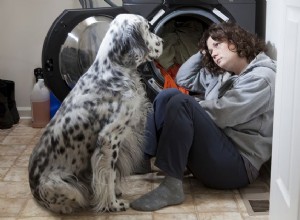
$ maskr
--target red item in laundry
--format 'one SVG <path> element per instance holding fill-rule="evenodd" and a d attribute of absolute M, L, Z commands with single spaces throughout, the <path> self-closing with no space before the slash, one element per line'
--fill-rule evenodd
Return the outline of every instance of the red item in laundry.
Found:
<path fill-rule="evenodd" d="M 180 91 L 185 94 L 189 94 L 188 90 L 182 87 L 177 85 L 175 81 L 175 78 L 178 71 L 180 67 L 180 65 L 179 64 L 175 64 L 171 66 L 171 67 L 167 69 L 169 70 L 165 70 L 160 64 L 156 62 L 156 66 L 160 71 L 164 78 L 164 89 L 169 88 L 176 88 Z"/>

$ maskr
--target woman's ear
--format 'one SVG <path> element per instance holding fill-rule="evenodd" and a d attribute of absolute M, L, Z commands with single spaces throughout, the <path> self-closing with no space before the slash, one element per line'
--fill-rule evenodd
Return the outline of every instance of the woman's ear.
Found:
<path fill-rule="evenodd" d="M 236 51 L 236 47 L 234 43 L 230 40 L 229 42 L 228 40 L 228 49 L 231 51 L 235 52 Z"/>

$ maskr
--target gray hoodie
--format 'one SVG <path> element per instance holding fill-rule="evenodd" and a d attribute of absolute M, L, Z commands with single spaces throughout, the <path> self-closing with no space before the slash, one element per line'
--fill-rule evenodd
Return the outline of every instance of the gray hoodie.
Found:
<path fill-rule="evenodd" d="M 220 128 L 229 136 L 239 149 L 240 153 L 259 171 L 261 165 L 271 157 L 273 121 L 274 99 L 275 81 L 276 63 L 263 53 L 260 53 L 247 67 L 241 74 L 232 76 L 228 73 L 218 76 L 214 76 L 200 65 L 201 56 L 200 52 L 194 55 L 182 65 L 177 74 L 176 81 L 178 85 L 182 86 L 191 91 L 198 93 L 202 93 L 203 95 L 199 102 L 216 124 Z"/>

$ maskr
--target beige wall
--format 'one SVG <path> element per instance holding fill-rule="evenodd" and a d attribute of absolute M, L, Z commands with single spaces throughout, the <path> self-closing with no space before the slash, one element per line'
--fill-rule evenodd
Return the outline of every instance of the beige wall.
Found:
<path fill-rule="evenodd" d="M 56 17 L 66 8 L 80 7 L 79 1 L 75 0 L 50 0 L 1 0 L 0 3 L 0 72 L 0 78 L 15 81 L 16 102 L 21 116 L 30 116 L 30 95 L 34 82 L 33 68 L 41 67 L 41 57 L 43 42 L 49 28 Z"/>
<path fill-rule="evenodd" d="M 42 48 L 45 37 L 52 23 L 59 14 L 66 8 L 82 8 L 78 0 L 0 0 L 0 78 L 15 81 L 16 87 L 15 89 L 17 106 L 21 117 L 31 117 L 30 99 L 30 95 L 34 82 L 34 77 L 33 70 L 38 67 L 42 67 L 41 60 Z M 95 5 L 100 6 L 107 5 L 102 0 L 98 0 Z M 115 3 L 120 4 L 120 0 Z"/>

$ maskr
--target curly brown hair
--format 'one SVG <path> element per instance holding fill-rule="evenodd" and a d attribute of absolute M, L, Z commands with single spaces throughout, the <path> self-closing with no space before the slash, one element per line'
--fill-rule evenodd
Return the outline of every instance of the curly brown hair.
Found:
<path fill-rule="evenodd" d="M 220 74 L 225 72 L 225 70 L 216 65 L 211 56 L 208 50 L 207 45 L 207 40 L 210 36 L 213 40 L 222 42 L 227 41 L 234 44 L 236 48 L 235 50 L 240 57 L 245 57 L 249 63 L 261 52 L 265 52 L 267 49 L 265 42 L 257 37 L 257 36 L 243 29 L 237 24 L 233 22 L 223 22 L 218 24 L 214 23 L 204 32 L 200 40 L 199 45 L 199 49 L 203 55 L 202 61 L 202 65 L 206 67 L 210 72 L 216 74 Z"/>

